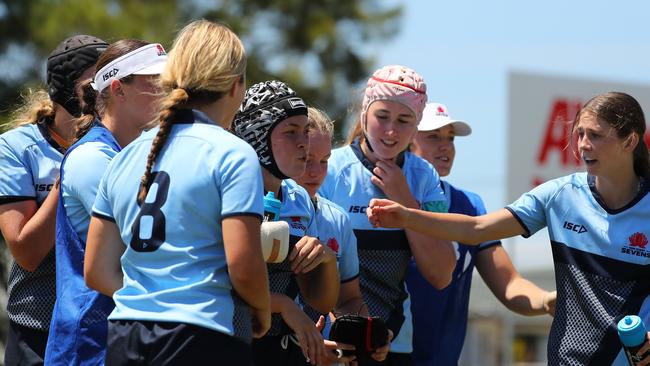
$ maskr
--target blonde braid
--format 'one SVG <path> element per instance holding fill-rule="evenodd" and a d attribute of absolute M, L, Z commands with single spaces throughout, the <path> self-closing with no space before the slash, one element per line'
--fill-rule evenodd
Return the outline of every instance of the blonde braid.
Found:
<path fill-rule="evenodd" d="M 161 104 L 161 110 L 158 115 L 159 125 L 159 129 L 152 143 L 151 149 L 147 159 L 146 169 L 141 179 L 140 187 L 137 199 L 139 205 L 143 203 L 147 195 L 150 184 L 150 180 L 153 167 L 158 156 L 168 139 L 173 124 L 172 117 L 179 108 L 187 102 L 189 97 L 185 89 L 180 88 L 176 88 L 171 91 L 168 97 L 163 100 Z"/>

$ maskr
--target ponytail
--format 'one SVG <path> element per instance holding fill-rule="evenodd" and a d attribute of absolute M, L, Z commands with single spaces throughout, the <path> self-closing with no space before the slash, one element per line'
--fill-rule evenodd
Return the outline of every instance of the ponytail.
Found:
<path fill-rule="evenodd" d="M 90 78 L 79 83 L 77 92 L 79 96 L 81 107 L 81 116 L 74 121 L 75 129 L 74 138 L 75 142 L 82 138 L 91 128 L 94 120 L 98 114 L 96 111 L 97 93 L 93 88 L 91 84 L 92 80 Z"/>
<path fill-rule="evenodd" d="M 647 146 L 642 135 L 633 153 L 633 165 L 634 171 L 636 175 L 643 178 L 647 181 L 650 181 L 650 154 Z"/>
<path fill-rule="evenodd" d="M 139 204 L 143 204 L 149 189 L 153 166 L 160 153 L 167 141 L 173 124 L 172 118 L 179 107 L 186 104 L 189 97 L 187 91 L 181 88 L 176 88 L 171 91 L 168 97 L 161 102 L 161 110 L 158 115 L 159 129 L 153 141 L 147 160 L 146 168 L 141 180 L 137 200 Z"/>

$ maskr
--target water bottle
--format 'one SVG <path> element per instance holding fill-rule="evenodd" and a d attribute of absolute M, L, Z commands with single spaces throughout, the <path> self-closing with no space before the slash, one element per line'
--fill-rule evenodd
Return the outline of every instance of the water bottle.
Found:
<path fill-rule="evenodd" d="M 638 356 L 637 355 L 638 350 L 645 344 L 647 337 L 647 332 L 644 324 L 640 317 L 633 315 L 627 315 L 618 322 L 617 328 L 619 337 L 622 343 L 625 354 L 629 364 L 633 366 L 636 365 L 647 356 L 650 352 L 646 352 L 644 355 Z"/>
<path fill-rule="evenodd" d="M 277 221 L 279 218 L 280 209 L 281 205 L 281 201 L 276 198 L 274 192 L 268 192 L 264 198 L 264 221 Z"/>

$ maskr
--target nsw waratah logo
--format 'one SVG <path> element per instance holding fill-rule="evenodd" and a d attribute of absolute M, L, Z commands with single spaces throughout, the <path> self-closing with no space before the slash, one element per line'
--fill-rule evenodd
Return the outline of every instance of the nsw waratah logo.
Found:
<path fill-rule="evenodd" d="M 328 239 L 327 242 L 327 246 L 331 249 L 336 253 L 338 254 L 339 250 L 339 245 L 337 241 L 333 236 L 332 238 Z"/>
<path fill-rule="evenodd" d="M 637 247 L 641 249 L 645 249 L 647 244 L 648 244 L 648 239 L 643 233 L 637 232 L 635 233 L 629 237 L 629 246 L 632 247 Z"/>
<path fill-rule="evenodd" d="M 640 232 L 636 232 L 630 236 L 629 236 L 627 244 L 621 248 L 621 252 L 625 254 L 629 254 L 642 257 L 650 258 L 650 252 L 645 250 L 648 243 L 648 240 L 645 234 Z"/>

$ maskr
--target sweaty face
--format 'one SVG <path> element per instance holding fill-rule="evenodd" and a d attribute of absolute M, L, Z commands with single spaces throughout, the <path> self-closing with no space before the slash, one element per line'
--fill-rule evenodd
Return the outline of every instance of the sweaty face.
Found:
<path fill-rule="evenodd" d="M 307 130 L 308 121 L 307 116 L 300 115 L 288 118 L 279 123 L 271 132 L 271 147 L 274 158 L 281 172 L 292 179 L 302 176 L 305 170 L 306 161 L 309 145 Z"/>
<path fill-rule="evenodd" d="M 417 133 L 411 145 L 411 151 L 417 155 L 423 158 L 433 165 L 440 176 L 444 177 L 449 175 L 455 158 L 455 143 L 454 145 L 455 133 L 452 124 L 450 124 L 437 129 L 428 131 L 421 131 Z"/>
<path fill-rule="evenodd" d="M 331 136 L 320 132 L 314 132 L 309 134 L 309 152 L 307 156 L 306 168 L 304 173 L 300 178 L 296 179 L 296 182 L 306 189 L 310 196 L 313 198 L 326 177 L 328 165 L 328 160 L 331 155 Z"/>
<path fill-rule="evenodd" d="M 411 110 L 402 104 L 397 102 L 380 100 L 372 103 L 368 109 L 366 117 L 366 136 L 373 150 L 373 156 L 368 157 L 383 160 L 393 160 L 398 154 L 406 149 L 417 131 L 417 121 L 415 116 Z"/>

